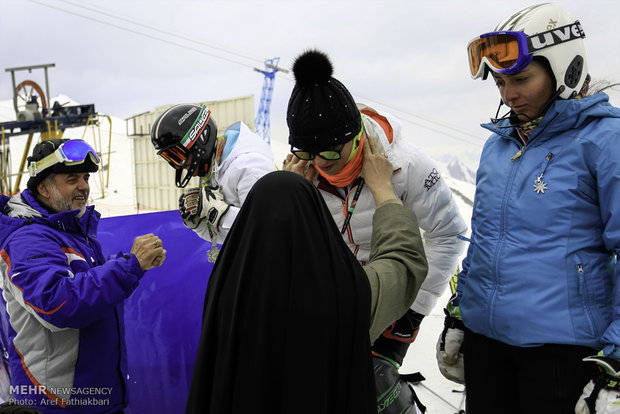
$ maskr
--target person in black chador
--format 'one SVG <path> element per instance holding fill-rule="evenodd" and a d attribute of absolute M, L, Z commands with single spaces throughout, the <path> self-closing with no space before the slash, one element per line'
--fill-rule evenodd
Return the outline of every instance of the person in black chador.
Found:
<path fill-rule="evenodd" d="M 186 413 L 281 413 L 312 414 L 376 413 L 375 388 L 369 336 L 378 334 L 410 306 L 426 274 L 427 265 L 415 215 L 396 198 L 391 183 L 392 164 L 378 151 L 374 139 L 364 149 L 364 176 L 377 204 L 374 220 L 373 245 L 369 263 L 362 267 L 345 244 L 319 192 L 308 180 L 297 174 L 284 171 L 272 172 L 257 181 L 247 198 L 224 244 L 209 281 L 205 300 L 202 332 L 187 405 Z"/>

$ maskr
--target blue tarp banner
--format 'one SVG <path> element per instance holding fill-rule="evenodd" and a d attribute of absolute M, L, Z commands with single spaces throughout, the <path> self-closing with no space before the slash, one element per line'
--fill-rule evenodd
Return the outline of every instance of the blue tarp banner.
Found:
<path fill-rule="evenodd" d="M 207 253 L 212 244 L 200 238 L 192 231 L 185 227 L 177 211 L 164 212 L 106 218 L 100 221 L 98 236 L 106 256 L 120 251 L 129 252 L 136 236 L 152 233 L 160 237 L 167 252 L 167 256 L 163 266 L 147 271 L 136 290 L 125 302 L 125 337 L 127 350 L 129 406 L 125 414 L 162 413 L 170 414 L 183 413 L 187 397 L 200 334 L 204 299 L 208 279 L 213 265 L 207 261 Z"/>

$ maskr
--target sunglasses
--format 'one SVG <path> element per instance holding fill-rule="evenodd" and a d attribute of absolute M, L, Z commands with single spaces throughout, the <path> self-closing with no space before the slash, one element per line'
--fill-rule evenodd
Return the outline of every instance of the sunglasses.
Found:
<path fill-rule="evenodd" d="M 290 152 L 300 159 L 305 160 L 313 160 L 317 156 L 329 161 L 337 160 L 341 158 L 341 153 L 345 145 L 346 144 L 341 144 L 338 149 L 330 149 L 318 152 L 313 152 L 297 149 L 292 146 Z"/>

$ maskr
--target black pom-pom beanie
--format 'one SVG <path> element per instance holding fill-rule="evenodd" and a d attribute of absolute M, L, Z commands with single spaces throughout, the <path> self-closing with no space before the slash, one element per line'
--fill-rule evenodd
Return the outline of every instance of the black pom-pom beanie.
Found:
<path fill-rule="evenodd" d="M 333 67 L 327 55 L 317 50 L 307 50 L 295 59 L 293 66 L 293 71 L 296 82 L 289 100 L 287 114 L 287 121 L 289 129 L 289 144 L 297 148 L 308 151 L 317 152 L 352 140 L 361 131 L 361 116 L 353 98 L 344 85 L 339 81 L 332 77 Z"/>

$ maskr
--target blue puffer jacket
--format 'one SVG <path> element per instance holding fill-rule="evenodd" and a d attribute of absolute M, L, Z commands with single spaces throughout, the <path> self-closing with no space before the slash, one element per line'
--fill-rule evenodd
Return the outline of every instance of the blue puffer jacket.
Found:
<path fill-rule="evenodd" d="M 609 105 L 607 95 L 599 93 L 583 99 L 559 100 L 552 105 L 522 151 L 520 141 L 509 135 L 514 128 L 495 128 L 490 124 L 482 125 L 494 133 L 484 145 L 478 172 L 472 223 L 472 240 L 459 277 L 460 308 L 464 324 L 473 331 L 508 344 L 525 347 L 548 343 L 584 345 L 617 357 L 620 344 L 620 270 L 614 260 L 620 248 L 620 109 Z"/>
<path fill-rule="evenodd" d="M 144 273 L 134 255 L 119 255 L 106 261 L 96 237 L 99 215 L 91 205 L 80 219 L 76 218 L 77 210 L 50 214 L 38 204 L 29 190 L 10 198 L 0 196 L 0 264 L 2 297 L 9 317 L 8 344 L 13 398 L 23 405 L 35 406 L 45 413 L 110 413 L 123 409 L 127 402 L 125 379 L 126 371 L 122 302 L 133 292 Z"/>

